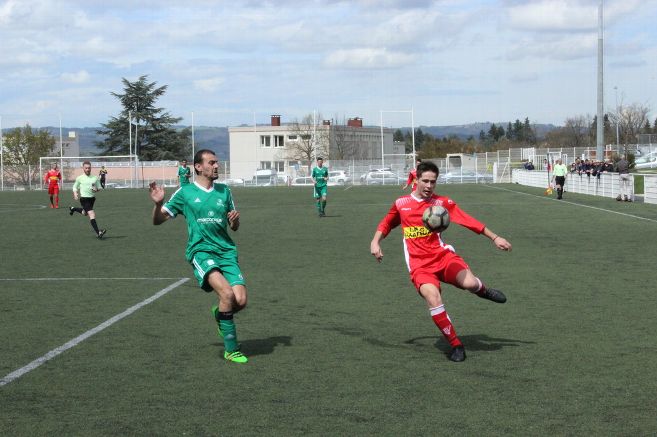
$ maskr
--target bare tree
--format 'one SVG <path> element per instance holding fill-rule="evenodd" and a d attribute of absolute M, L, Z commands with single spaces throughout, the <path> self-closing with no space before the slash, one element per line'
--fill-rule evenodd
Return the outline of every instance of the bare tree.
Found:
<path fill-rule="evenodd" d="M 618 126 L 621 143 L 626 145 L 636 143 L 638 134 L 642 133 L 643 128 L 649 120 L 648 115 L 650 112 L 650 108 L 644 104 L 634 103 L 626 106 L 621 103 L 616 112 L 610 113 L 611 123 Z"/>
<path fill-rule="evenodd" d="M 309 169 L 313 162 L 318 156 L 326 157 L 328 153 L 328 144 L 329 140 L 328 133 L 330 131 L 323 126 L 315 126 L 312 114 L 305 115 L 300 123 L 297 119 L 291 124 L 290 129 L 291 135 L 296 135 L 296 139 L 290 140 L 286 143 L 287 149 L 287 159 L 308 163 Z M 320 115 L 317 119 L 321 119 Z"/>
<path fill-rule="evenodd" d="M 7 173 L 11 175 L 20 184 L 29 185 L 30 181 L 39 177 L 39 169 L 37 165 L 40 157 L 51 155 L 56 139 L 44 129 L 38 129 L 34 130 L 28 123 L 22 128 L 16 128 L 5 135 L 4 144 L 4 150 Z"/>
<path fill-rule="evenodd" d="M 546 140 L 549 145 L 553 147 L 585 147 L 590 146 L 590 127 L 592 123 L 591 115 L 577 115 L 579 116 L 570 117 L 566 119 L 563 127 L 554 130 L 546 134 Z"/>

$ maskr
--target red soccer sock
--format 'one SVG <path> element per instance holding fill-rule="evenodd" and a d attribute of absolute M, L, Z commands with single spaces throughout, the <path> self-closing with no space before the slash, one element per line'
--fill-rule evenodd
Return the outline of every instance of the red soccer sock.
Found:
<path fill-rule="evenodd" d="M 436 325 L 440 330 L 445 338 L 449 343 L 451 347 L 463 345 L 457 335 L 453 325 L 450 320 L 448 315 L 444 308 L 444 305 L 440 305 L 439 307 L 431 308 L 430 310 L 431 316 L 433 320 Z"/>
<path fill-rule="evenodd" d="M 59 197 L 57 196 L 55 196 L 55 206 L 58 207 L 59 201 Z"/>

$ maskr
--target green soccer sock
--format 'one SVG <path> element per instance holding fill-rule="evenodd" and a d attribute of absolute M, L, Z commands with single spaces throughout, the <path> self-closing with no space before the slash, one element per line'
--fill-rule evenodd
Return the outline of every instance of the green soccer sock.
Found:
<path fill-rule="evenodd" d="M 318 212 L 322 213 L 320 212 L 322 212 L 321 206 L 321 202 L 319 201 L 318 201 L 317 200 L 316 205 Z"/>
<path fill-rule="evenodd" d="M 222 334 L 223 334 L 223 339 L 226 352 L 233 352 L 239 349 L 237 338 L 236 327 L 233 318 L 232 312 L 228 313 L 224 313 L 220 312 L 219 315 L 220 319 L 219 322 Z"/>

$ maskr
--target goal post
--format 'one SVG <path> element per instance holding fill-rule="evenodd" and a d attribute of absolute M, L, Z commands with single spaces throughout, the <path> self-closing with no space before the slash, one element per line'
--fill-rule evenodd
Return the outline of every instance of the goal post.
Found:
<path fill-rule="evenodd" d="M 50 156 L 39 158 L 40 186 L 43 190 L 44 176 L 53 163 L 57 164 L 62 175 L 62 189 L 68 184 L 72 185 L 76 178 L 81 172 L 83 162 L 90 161 L 92 168 L 92 174 L 97 175 L 103 165 L 108 171 L 108 180 L 119 183 L 124 186 L 134 187 L 137 176 L 137 157 L 134 155 L 97 155 L 93 156 L 84 156 L 72 157 Z"/>

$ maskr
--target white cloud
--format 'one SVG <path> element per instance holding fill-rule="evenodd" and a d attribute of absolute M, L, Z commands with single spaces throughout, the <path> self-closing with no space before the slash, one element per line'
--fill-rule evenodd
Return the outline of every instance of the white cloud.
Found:
<path fill-rule="evenodd" d="M 507 12 L 510 26 L 515 29 L 545 31 L 589 31 L 597 28 L 597 8 L 589 2 L 558 0 L 543 0 L 536 2 L 530 2 L 516 5 L 509 7 Z"/>
<path fill-rule="evenodd" d="M 81 70 L 74 73 L 64 73 L 61 75 L 61 79 L 67 82 L 78 84 L 84 83 L 89 81 L 90 77 L 89 73 L 85 70 Z"/>
<path fill-rule="evenodd" d="M 337 50 L 332 52 L 327 55 L 324 61 L 324 65 L 331 68 L 362 69 L 376 69 L 397 68 L 414 62 L 414 56 L 399 52 L 393 52 L 383 48 L 357 48 L 355 49 Z"/>
<path fill-rule="evenodd" d="M 206 79 L 195 80 L 193 83 L 195 88 L 202 91 L 209 92 L 214 92 L 218 90 L 224 82 L 224 78 L 210 78 Z"/>

